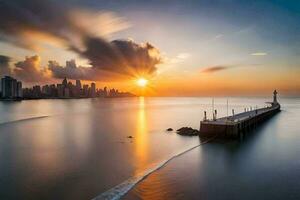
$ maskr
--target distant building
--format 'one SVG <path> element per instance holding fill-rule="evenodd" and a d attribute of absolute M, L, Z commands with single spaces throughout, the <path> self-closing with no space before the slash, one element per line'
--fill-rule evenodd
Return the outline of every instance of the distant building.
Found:
<path fill-rule="evenodd" d="M 47 97 L 51 95 L 50 92 L 51 94 L 49 85 L 44 85 L 42 88 L 42 92 L 43 96 L 46 96 Z"/>
<path fill-rule="evenodd" d="M 81 90 L 82 85 L 81 87 L 81 81 L 80 80 L 76 80 L 76 88 L 79 90 Z"/>
<path fill-rule="evenodd" d="M 68 83 L 66 77 L 65 77 L 62 82 L 63 87 L 67 87 Z"/>
<path fill-rule="evenodd" d="M 50 90 L 50 97 L 57 97 L 57 89 L 55 85 L 56 84 L 52 84 L 49 86 Z"/>
<path fill-rule="evenodd" d="M 96 95 L 96 84 L 95 83 L 91 83 L 91 97 L 95 97 Z"/>
<path fill-rule="evenodd" d="M 64 87 L 64 96 L 62 97 L 66 98 L 70 98 L 70 90 L 67 86 L 65 89 Z"/>
<path fill-rule="evenodd" d="M 64 96 L 64 88 L 62 84 L 57 84 L 57 88 L 58 98 L 63 98 Z"/>
<path fill-rule="evenodd" d="M 89 91 L 89 86 L 85 84 L 84 86 L 83 84 L 83 95 L 84 97 L 88 97 Z"/>
<path fill-rule="evenodd" d="M 39 85 L 35 85 L 37 86 L 33 86 L 32 91 L 33 89 L 33 95 L 32 93 L 33 98 L 41 98 L 42 96 L 41 86 Z"/>
<path fill-rule="evenodd" d="M 22 82 L 21 81 L 17 81 L 17 92 L 16 97 L 18 98 L 22 98 L 23 97 Z"/>
<path fill-rule="evenodd" d="M 1 79 L 1 84 L 2 98 L 11 99 L 22 97 L 22 83 L 13 78 L 9 76 L 6 76 Z"/>
<path fill-rule="evenodd" d="M 107 87 L 104 87 L 103 94 L 104 92 L 103 96 L 105 97 L 109 96 L 108 95 Z"/>

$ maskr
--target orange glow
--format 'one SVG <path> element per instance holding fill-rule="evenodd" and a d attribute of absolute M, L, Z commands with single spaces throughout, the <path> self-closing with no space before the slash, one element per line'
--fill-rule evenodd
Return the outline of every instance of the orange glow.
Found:
<path fill-rule="evenodd" d="M 97 87 L 103 87 L 105 86 L 117 88 L 122 91 L 128 91 L 139 96 L 249 96 L 253 95 L 262 96 L 268 95 L 270 91 L 274 91 L 274 88 L 278 89 L 282 95 L 299 95 L 300 88 L 299 69 L 291 69 L 288 71 L 281 70 L 279 74 L 279 72 L 270 73 L 268 69 L 254 68 L 248 68 L 235 68 L 231 70 L 225 70 L 212 73 L 203 73 L 199 70 L 183 73 L 181 70 L 168 73 L 160 73 L 152 76 L 145 74 L 138 74 L 131 79 L 127 80 L 107 82 L 98 82 Z M 147 82 L 144 87 L 139 85 L 139 81 L 142 76 Z"/>
<path fill-rule="evenodd" d="M 144 78 L 139 78 L 137 81 L 137 85 L 141 87 L 145 87 L 148 83 L 148 80 Z"/>
<path fill-rule="evenodd" d="M 144 97 L 139 97 L 139 109 L 137 114 L 136 133 L 135 153 L 136 159 L 138 162 L 138 168 L 135 173 L 136 174 L 138 174 L 144 170 L 147 162 L 148 156 L 148 146 L 147 139 L 148 141 L 147 132 L 147 124 L 145 108 L 145 101 Z"/>

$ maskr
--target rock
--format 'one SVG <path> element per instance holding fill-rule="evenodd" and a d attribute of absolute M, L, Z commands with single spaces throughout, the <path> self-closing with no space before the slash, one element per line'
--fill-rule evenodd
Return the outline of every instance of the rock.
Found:
<path fill-rule="evenodd" d="M 176 131 L 177 133 L 177 134 L 181 135 L 190 136 L 198 136 L 200 132 L 196 129 L 194 129 L 190 127 L 183 127 L 181 128 Z"/>
<path fill-rule="evenodd" d="M 133 138 L 133 136 L 129 136 L 126 138 Z"/>
<path fill-rule="evenodd" d="M 165 130 L 167 131 L 173 131 L 173 129 L 172 128 L 168 128 L 168 129 Z"/>

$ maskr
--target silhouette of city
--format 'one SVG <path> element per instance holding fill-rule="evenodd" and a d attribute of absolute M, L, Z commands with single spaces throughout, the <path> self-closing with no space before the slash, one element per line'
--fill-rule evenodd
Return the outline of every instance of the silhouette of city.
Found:
<path fill-rule="evenodd" d="M 28 88 L 22 88 L 22 82 L 10 76 L 6 76 L 1 79 L 1 88 L 0 99 L 5 100 L 13 100 L 36 99 L 56 99 L 85 98 L 108 97 L 131 97 L 136 96 L 129 92 L 122 92 L 117 89 L 111 88 L 113 89 L 108 89 L 108 87 L 100 88 L 96 88 L 96 84 L 92 82 L 90 85 L 81 83 L 81 80 L 76 80 L 74 85 L 72 81 L 68 81 L 65 77 L 60 84 L 47 84 L 42 86 L 40 85 L 36 85 L 32 87 Z"/>

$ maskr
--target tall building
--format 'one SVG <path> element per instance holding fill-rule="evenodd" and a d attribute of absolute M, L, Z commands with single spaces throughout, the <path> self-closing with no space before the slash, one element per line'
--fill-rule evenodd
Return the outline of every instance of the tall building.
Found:
<path fill-rule="evenodd" d="M 58 95 L 57 93 L 58 97 L 59 98 L 63 98 L 64 96 L 64 88 L 62 84 L 57 84 L 57 91 Z"/>
<path fill-rule="evenodd" d="M 107 97 L 108 95 L 107 87 L 104 87 L 103 91 L 104 95 L 102 96 Z"/>
<path fill-rule="evenodd" d="M 46 96 L 50 96 L 50 89 L 49 85 L 45 85 L 43 86 L 42 87 L 42 93 Z"/>
<path fill-rule="evenodd" d="M 62 82 L 62 85 L 65 87 L 67 87 L 68 83 L 66 77 L 65 77 Z"/>
<path fill-rule="evenodd" d="M 88 97 L 89 92 L 88 94 L 88 92 L 89 86 L 85 84 L 84 86 L 83 84 L 83 93 L 84 97 Z"/>
<path fill-rule="evenodd" d="M 95 83 L 91 83 L 91 97 L 95 97 L 96 95 L 96 84 Z"/>
<path fill-rule="evenodd" d="M 80 80 L 76 80 L 76 87 L 79 91 L 80 90 L 82 86 L 81 85 L 81 81 Z"/>
<path fill-rule="evenodd" d="M 17 86 L 16 97 L 18 98 L 22 98 L 23 96 L 22 86 L 22 82 L 21 81 L 17 81 Z"/>
<path fill-rule="evenodd" d="M 57 97 L 58 96 L 57 92 L 57 88 L 56 88 L 55 84 L 52 84 L 48 87 L 50 87 L 50 97 Z"/>
<path fill-rule="evenodd" d="M 41 98 L 42 97 L 42 93 L 40 85 L 37 85 L 33 86 L 33 87 L 32 91 L 33 89 L 33 94 L 32 94 L 34 98 Z"/>
<path fill-rule="evenodd" d="M 18 87 L 17 80 L 9 76 L 6 76 L 1 79 L 1 84 L 2 98 L 14 98 L 18 97 Z M 22 85 L 20 81 L 19 84 L 19 88 L 20 86 L 22 91 Z"/>
<path fill-rule="evenodd" d="M 82 89 L 81 81 L 80 80 L 76 80 L 76 83 L 74 92 L 75 92 L 74 96 L 76 97 L 80 97 L 81 95 L 81 87 Z"/>
<path fill-rule="evenodd" d="M 64 98 L 69 98 L 70 96 L 70 90 L 67 86 L 65 89 L 64 87 Z"/>

